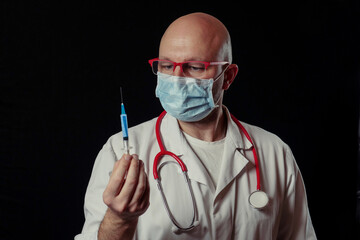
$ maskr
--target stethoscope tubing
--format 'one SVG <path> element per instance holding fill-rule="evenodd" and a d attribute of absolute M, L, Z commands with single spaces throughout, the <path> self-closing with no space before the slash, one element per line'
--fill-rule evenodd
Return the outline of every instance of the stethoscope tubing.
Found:
<path fill-rule="evenodd" d="M 183 172 L 187 172 L 187 168 L 185 164 L 183 162 L 177 155 L 172 152 L 168 151 L 166 151 L 161 138 L 160 128 L 160 124 L 163 118 L 166 114 L 168 112 L 164 111 L 159 115 L 159 116 L 157 120 L 155 129 L 156 137 L 160 150 L 160 151 L 155 157 L 153 165 L 153 171 L 154 179 L 156 180 L 159 178 L 157 169 L 158 163 L 162 156 L 169 155 L 175 159 L 179 164 Z"/>
<path fill-rule="evenodd" d="M 177 161 L 181 168 L 183 172 L 187 172 L 187 170 L 186 166 L 177 155 L 172 152 L 163 150 L 165 151 L 160 151 L 155 157 L 153 167 L 153 171 L 154 179 L 157 180 L 159 178 L 157 169 L 158 163 L 162 156 L 168 155 L 175 159 Z"/>
<path fill-rule="evenodd" d="M 191 187 L 189 178 L 187 174 L 187 170 L 186 166 L 183 162 L 177 155 L 170 151 L 166 151 L 161 139 L 160 124 L 163 118 L 166 114 L 166 111 L 163 111 L 160 115 L 157 120 L 155 129 L 157 141 L 160 149 L 160 151 L 155 157 L 153 167 L 153 171 L 154 179 L 156 180 L 158 188 L 161 194 L 162 200 L 166 211 L 170 219 L 177 228 L 183 231 L 188 231 L 194 228 L 196 226 L 194 225 L 196 218 L 196 206 L 194 194 Z M 161 181 L 159 177 L 157 168 L 159 161 L 162 157 L 167 155 L 170 156 L 177 161 L 181 168 L 184 176 L 185 181 L 187 184 L 188 188 L 191 198 L 193 206 L 193 217 L 191 222 L 188 227 L 182 227 L 177 221 L 171 212 L 168 205 L 167 200 L 163 191 Z"/>
<path fill-rule="evenodd" d="M 187 231 L 192 229 L 195 227 L 196 211 L 196 205 L 194 195 L 190 184 L 190 180 L 187 174 L 187 167 L 183 162 L 177 155 L 172 152 L 165 150 L 163 142 L 161 138 L 160 127 L 161 122 L 163 118 L 167 112 L 163 111 L 159 116 L 156 123 L 155 129 L 156 137 L 160 150 L 160 152 L 155 156 L 153 166 L 153 171 L 154 179 L 156 180 L 158 188 L 160 191 L 165 208 L 168 215 L 171 220 L 175 226 L 179 229 L 183 231 Z M 158 164 L 161 158 L 166 155 L 171 156 L 180 166 L 184 175 L 187 184 L 189 189 L 193 205 L 193 211 L 194 215 L 191 224 L 187 227 L 181 227 L 172 214 L 170 210 L 165 196 L 162 188 L 161 181 L 158 174 Z M 239 128 L 244 134 L 248 140 L 252 145 L 251 149 L 254 157 L 256 171 L 257 181 L 257 190 L 249 195 L 248 200 L 251 206 L 255 208 L 260 209 L 264 208 L 268 203 L 269 199 L 265 192 L 261 191 L 260 176 L 259 164 L 258 157 L 256 151 L 255 146 L 250 136 L 242 124 L 230 113 L 231 118 L 236 124 Z"/>
<path fill-rule="evenodd" d="M 261 189 L 261 185 L 260 174 L 258 157 L 256 151 L 255 146 L 250 136 L 247 131 L 244 127 L 240 122 L 238 119 L 236 119 L 234 115 L 230 114 L 230 115 L 232 119 L 242 131 L 246 137 L 253 146 L 252 147 L 253 156 L 254 156 L 255 165 L 257 180 L 257 190 L 260 191 Z"/>
<path fill-rule="evenodd" d="M 153 172 L 154 178 L 155 180 L 159 178 L 157 169 L 158 163 L 162 156 L 169 155 L 175 159 L 179 164 L 180 165 L 183 172 L 187 172 L 187 170 L 186 166 L 178 156 L 173 153 L 169 151 L 166 151 L 161 138 L 160 128 L 160 124 L 163 118 L 167 113 L 166 111 L 163 111 L 159 116 L 157 120 L 155 129 L 156 137 L 160 150 L 160 151 L 155 157 L 153 167 Z M 255 164 L 256 173 L 257 181 L 257 191 L 261 190 L 261 183 L 259 165 L 258 157 L 256 151 L 255 146 L 250 136 L 247 131 L 237 118 L 234 115 L 230 114 L 230 115 L 232 119 L 241 130 L 252 145 L 252 150 L 254 158 Z"/>

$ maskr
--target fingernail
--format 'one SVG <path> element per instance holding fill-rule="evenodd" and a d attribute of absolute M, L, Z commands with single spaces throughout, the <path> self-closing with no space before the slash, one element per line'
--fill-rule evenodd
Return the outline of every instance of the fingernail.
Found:
<path fill-rule="evenodd" d="M 125 155 L 125 159 L 126 161 L 130 161 L 132 157 L 131 155 Z"/>

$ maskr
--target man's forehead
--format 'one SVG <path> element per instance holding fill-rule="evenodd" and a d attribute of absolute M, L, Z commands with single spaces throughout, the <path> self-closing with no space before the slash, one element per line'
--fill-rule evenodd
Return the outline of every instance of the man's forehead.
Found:
<path fill-rule="evenodd" d="M 214 38 L 210 39 L 205 39 L 200 37 L 196 37 L 188 35 L 189 36 L 185 42 L 183 38 L 181 41 L 177 41 L 176 37 L 163 39 L 160 45 L 159 54 L 159 58 L 166 58 L 173 61 L 215 61 L 217 57 L 222 44 L 220 41 L 214 41 Z"/>

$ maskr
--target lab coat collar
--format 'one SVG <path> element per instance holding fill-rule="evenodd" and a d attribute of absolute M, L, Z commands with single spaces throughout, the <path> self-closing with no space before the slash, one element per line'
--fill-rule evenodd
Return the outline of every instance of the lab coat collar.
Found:
<path fill-rule="evenodd" d="M 246 165 L 253 163 L 245 157 L 245 151 L 252 149 L 253 145 L 252 144 L 241 131 L 235 122 L 231 118 L 230 113 L 224 105 L 224 111 L 227 117 L 227 130 L 225 143 L 222 161 L 220 169 L 219 179 L 218 179 L 214 202 L 216 198 L 226 186 L 230 183 L 242 172 Z"/>
<path fill-rule="evenodd" d="M 216 190 L 207 171 L 187 142 L 179 126 L 177 119 L 168 114 L 164 118 L 160 126 L 163 142 L 166 150 L 171 151 L 175 154 L 180 157 L 187 167 L 189 178 L 210 187 L 213 192 L 219 192 L 236 177 L 249 162 L 242 152 L 252 148 L 252 144 L 239 129 L 236 124 L 231 118 L 228 109 L 224 106 L 224 112 L 227 117 L 227 131 L 222 162 Z"/>
<path fill-rule="evenodd" d="M 242 150 L 248 150 L 252 148 L 253 146 L 251 142 L 247 139 L 245 135 L 238 127 L 236 123 L 232 120 L 229 110 L 224 106 L 223 107 L 225 115 L 226 113 L 227 121 L 227 131 L 226 136 L 230 138 L 237 149 Z"/>

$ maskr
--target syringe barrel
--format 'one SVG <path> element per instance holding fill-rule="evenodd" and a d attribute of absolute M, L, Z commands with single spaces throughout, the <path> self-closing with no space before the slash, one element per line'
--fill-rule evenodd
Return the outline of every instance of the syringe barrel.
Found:
<path fill-rule="evenodd" d="M 128 140 L 128 131 L 127 116 L 126 114 L 122 114 L 120 115 L 121 121 L 122 132 L 123 138 L 124 140 Z"/>
<path fill-rule="evenodd" d="M 126 140 L 124 139 L 123 143 L 124 147 L 124 151 L 125 150 L 128 155 L 129 153 L 129 149 L 128 140 Z"/>

